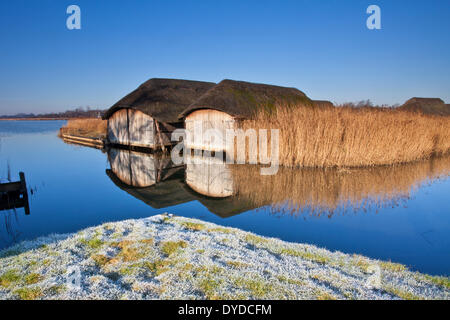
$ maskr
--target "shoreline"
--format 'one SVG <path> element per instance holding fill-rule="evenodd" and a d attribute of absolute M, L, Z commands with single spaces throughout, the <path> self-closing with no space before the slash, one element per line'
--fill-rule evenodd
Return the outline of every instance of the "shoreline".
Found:
<path fill-rule="evenodd" d="M 372 169 L 392 167 L 402 166 L 412 164 L 439 159 L 450 157 L 450 149 L 448 152 L 441 154 L 435 155 L 431 155 L 427 157 L 420 158 L 415 160 L 403 162 L 394 162 L 390 164 L 364 165 L 366 166 L 299 166 L 292 166 L 278 165 L 282 168 L 290 169 L 294 170 L 325 169 L 323 170 L 332 169 L 350 170 L 365 169 Z M 107 139 L 103 138 L 95 137 L 88 135 L 76 135 L 74 134 L 70 136 L 76 138 L 66 142 L 77 145 L 91 147 L 93 146 L 78 142 L 77 140 L 88 139 L 94 141 L 100 140 L 103 142 L 103 146 L 108 146 Z M 139 149 L 131 149 L 132 151 L 147 154 L 151 154 L 154 152 L 151 148 L 147 148 Z M 65 140 L 63 135 L 59 134 L 57 135 L 64 140 Z M 131 146 L 123 145 L 124 147 L 128 148 Z M 257 166 L 262 166 L 261 164 L 257 164 Z M 201 151 L 206 152 L 206 149 Z M 245 165 L 250 165 L 246 163 Z"/>
<path fill-rule="evenodd" d="M 390 163 L 365 164 L 355 165 L 340 165 L 336 164 L 332 165 L 301 165 L 297 164 L 291 165 L 287 164 L 283 164 L 283 161 L 280 161 L 279 166 L 284 168 L 295 169 L 350 169 L 369 169 L 378 168 L 399 166 L 416 163 L 424 161 L 428 161 L 437 158 L 442 158 L 450 156 L 450 149 L 445 152 L 439 153 L 435 153 L 424 155 L 415 159 L 404 161 L 394 161 Z M 71 135 L 77 140 L 89 139 L 94 140 L 102 139 L 104 147 L 108 145 L 108 140 L 103 137 L 107 136 L 107 132 L 93 136 L 92 133 L 88 134 L 84 134 L 80 131 L 73 130 L 65 135 Z M 133 151 L 144 153 L 150 153 L 154 152 L 154 149 L 144 147 L 124 145 L 124 147 L 133 149 L 134 148 L 138 148 Z M 83 119 L 67 119 L 68 121 L 73 120 L 91 120 L 94 118 L 87 118 Z M 77 144 L 77 141 L 70 141 L 70 143 Z M 78 144 L 86 147 L 86 144 L 80 143 Z M 61 129 L 65 127 L 61 127 L 59 135 L 61 136 Z M 205 152 L 208 150 L 202 150 Z"/>
<path fill-rule="evenodd" d="M 62 235 L 52 235 L 20 243 L 0 252 L 0 299 L 262 299 L 450 299 L 450 283 L 448 277 L 431 276 L 408 270 L 404 265 L 372 259 L 362 256 L 334 252 L 311 245 L 285 242 L 278 239 L 262 237 L 239 229 L 224 227 L 199 220 L 163 214 L 148 218 L 108 223 L 82 230 L 77 233 Z M 71 285 L 68 279 L 79 281 L 79 286 Z"/>
<path fill-rule="evenodd" d="M 86 119 L 84 118 L 0 118 L 0 121 L 54 121 L 63 120 L 67 121 L 69 120 L 73 120 Z"/>

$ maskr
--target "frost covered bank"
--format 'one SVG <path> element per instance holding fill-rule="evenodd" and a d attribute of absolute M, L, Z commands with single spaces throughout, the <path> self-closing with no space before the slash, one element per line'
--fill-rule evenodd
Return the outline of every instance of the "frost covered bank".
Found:
<path fill-rule="evenodd" d="M 151 218 L 110 223 L 84 230 L 76 234 L 50 236 L 23 243 L 0 252 L 0 299 L 7 299 L 218 299 L 393 299 L 450 298 L 449 278 L 433 277 L 409 271 L 402 265 L 368 259 L 364 257 L 329 251 L 308 245 L 288 243 L 275 239 L 261 237 L 234 228 L 226 228 L 196 220 L 159 214 Z"/>

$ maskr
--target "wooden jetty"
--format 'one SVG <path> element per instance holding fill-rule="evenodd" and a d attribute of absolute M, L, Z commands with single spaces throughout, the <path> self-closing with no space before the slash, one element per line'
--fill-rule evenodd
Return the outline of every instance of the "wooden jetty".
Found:
<path fill-rule="evenodd" d="M 24 208 L 26 215 L 30 214 L 30 211 L 28 199 L 28 194 L 26 184 L 25 176 L 23 172 L 19 172 L 20 181 L 16 182 L 9 182 L 0 184 L 0 210 L 6 210 L 20 208 Z"/>
<path fill-rule="evenodd" d="M 103 149 L 105 145 L 104 140 L 99 138 L 92 138 L 76 136 L 64 134 L 60 134 L 60 135 L 64 142 L 86 146 L 95 148 L 99 149 Z"/>

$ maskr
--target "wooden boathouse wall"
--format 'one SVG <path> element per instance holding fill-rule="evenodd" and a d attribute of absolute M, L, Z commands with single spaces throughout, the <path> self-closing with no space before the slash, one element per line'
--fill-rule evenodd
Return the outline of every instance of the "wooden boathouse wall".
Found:
<path fill-rule="evenodd" d="M 150 116 L 138 110 L 131 109 L 127 108 L 116 111 L 108 120 L 108 132 L 107 136 L 109 144 L 158 149 L 163 149 L 172 144 L 170 137 L 171 133 L 175 128 L 174 126 L 156 121 Z"/>
<path fill-rule="evenodd" d="M 229 146 L 226 145 L 226 129 L 234 129 L 236 124 L 234 117 L 224 112 L 210 109 L 201 109 L 203 110 L 198 110 L 191 113 L 185 118 L 185 122 L 186 130 L 191 131 L 191 139 L 186 140 L 186 147 L 192 149 L 212 151 L 222 151 L 229 152 L 229 149 L 235 145 Z M 205 134 L 208 129 L 214 129 L 220 132 L 222 139 L 210 139 L 209 137 L 205 137 Z M 202 132 L 202 137 L 196 137 L 195 131 L 194 127 L 196 123 L 201 124 Z"/>

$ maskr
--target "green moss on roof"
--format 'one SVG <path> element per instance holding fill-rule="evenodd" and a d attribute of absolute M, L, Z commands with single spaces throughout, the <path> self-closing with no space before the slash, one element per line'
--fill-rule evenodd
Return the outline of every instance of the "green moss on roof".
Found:
<path fill-rule="evenodd" d="M 224 80 L 209 90 L 180 114 L 180 119 L 197 110 L 204 109 L 212 109 L 224 112 L 236 117 L 243 118 L 250 118 L 259 110 L 264 110 L 270 112 L 274 110 L 277 104 L 288 106 L 294 106 L 299 104 L 308 105 L 313 105 L 312 101 L 300 90 L 293 88 L 231 80 Z"/>

